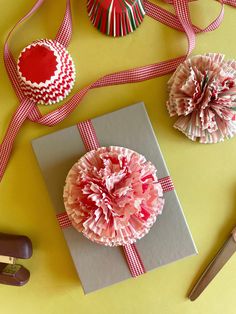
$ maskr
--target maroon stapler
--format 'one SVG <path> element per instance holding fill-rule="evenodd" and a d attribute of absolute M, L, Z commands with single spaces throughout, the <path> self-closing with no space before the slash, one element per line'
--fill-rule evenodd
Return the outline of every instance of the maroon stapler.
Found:
<path fill-rule="evenodd" d="M 17 259 L 29 259 L 32 255 L 32 243 L 30 239 L 25 236 L 15 235 L 0 233 L 0 283 L 3 284 L 17 286 L 21 286 L 27 283 L 30 277 L 30 272 L 25 268 L 21 265 L 17 264 Z"/>

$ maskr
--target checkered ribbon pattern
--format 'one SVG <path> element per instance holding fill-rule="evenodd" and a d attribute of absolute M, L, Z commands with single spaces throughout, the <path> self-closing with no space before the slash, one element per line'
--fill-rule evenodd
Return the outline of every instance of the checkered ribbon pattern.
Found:
<path fill-rule="evenodd" d="M 136 245 L 134 244 L 128 244 L 122 247 L 123 248 L 127 263 L 131 273 L 132 277 L 136 277 L 146 272 L 144 265 L 137 249 Z M 89 151 L 98 149 L 100 146 L 99 141 L 97 137 L 96 132 L 91 120 L 86 120 L 88 121 L 81 122 L 77 125 L 78 129 L 86 150 Z M 57 214 L 57 219 L 61 228 L 65 229 L 72 226 L 72 224 L 65 210 L 64 212 Z M 159 179 L 158 181 L 162 186 L 164 192 L 168 192 L 174 190 L 173 182 L 169 176 Z"/>
<path fill-rule="evenodd" d="M 97 136 L 96 137 L 96 132 L 93 125 L 91 120 L 87 120 L 87 121 L 82 122 L 77 125 L 79 131 L 83 142 L 85 147 L 87 151 L 95 150 L 100 147 Z"/>
<path fill-rule="evenodd" d="M 24 96 L 18 77 L 16 61 L 9 47 L 10 37 L 19 25 L 32 16 L 40 7 L 44 2 L 44 0 L 37 0 L 35 4 L 27 14 L 17 22 L 8 35 L 4 47 L 4 60 L 6 69 L 10 80 L 20 103 L 10 122 L 0 147 L 0 182 L 3 177 L 8 163 L 15 139 L 22 125 L 26 119 L 31 120 L 32 122 L 51 127 L 59 123 L 69 116 L 78 105 L 89 90 L 102 87 L 123 84 L 140 82 L 158 77 L 173 72 L 177 67 L 181 63 L 186 59 L 195 47 L 195 42 L 196 34 L 215 30 L 219 26 L 222 21 L 224 13 L 224 4 L 230 5 L 236 8 L 236 0 L 218 0 L 221 4 L 221 10 L 219 16 L 209 25 L 204 30 L 192 24 L 189 9 L 189 0 L 168 0 L 164 1 L 174 6 L 175 14 L 174 14 L 147 0 L 144 0 L 144 4 L 146 13 L 149 17 L 181 32 L 185 32 L 188 40 L 188 48 L 185 55 L 169 60 L 153 64 L 106 75 L 75 93 L 69 100 L 60 107 L 52 111 L 45 115 L 42 115 L 37 104 Z M 70 0 L 66 0 L 66 7 L 64 17 L 59 27 L 55 40 L 66 47 L 68 46 L 72 35 L 72 24 L 71 5 Z M 124 251 L 132 276 L 137 276 L 145 272 L 145 269 L 135 244 L 124 246 Z M 99 146 L 94 129 L 90 121 L 88 121 L 78 126 L 81 136 L 84 140 L 84 144 L 87 150 L 93 149 Z M 57 216 L 61 226 L 68 228 L 71 224 L 66 213 L 62 213 Z M 173 185 L 169 177 L 160 179 L 162 185 L 165 192 L 169 191 L 173 189 Z"/>
<path fill-rule="evenodd" d="M 221 5 L 221 10 L 219 16 L 209 25 L 204 30 L 192 24 L 189 9 L 189 2 L 195 0 L 164 0 L 174 7 L 175 13 L 174 14 L 151 2 L 144 0 L 144 5 L 146 13 L 149 17 L 181 32 L 185 32 L 188 40 L 188 48 L 185 55 L 172 59 L 153 64 L 106 75 L 78 91 L 65 103 L 60 107 L 44 115 L 42 115 L 37 104 L 26 98 L 22 91 L 18 77 L 16 61 L 13 56 L 9 47 L 9 41 L 12 34 L 18 26 L 33 15 L 39 8 L 43 4 L 45 0 L 37 0 L 35 4 L 27 14 L 17 22 L 8 35 L 4 47 L 4 61 L 7 72 L 15 92 L 20 101 L 20 105 L 13 115 L 0 146 L 0 182 L 5 172 L 8 163 L 15 139 L 22 125 L 26 119 L 30 120 L 35 123 L 52 127 L 62 121 L 72 113 L 89 90 L 102 87 L 116 85 L 120 84 L 135 83 L 159 77 L 172 72 L 186 59 L 195 47 L 195 40 L 196 34 L 212 31 L 218 28 L 223 19 L 224 13 L 224 4 L 236 7 L 236 0 L 218 0 Z M 68 47 L 72 34 L 72 20 L 70 0 L 66 0 L 66 8 L 64 16 L 55 39 L 63 45 Z"/>

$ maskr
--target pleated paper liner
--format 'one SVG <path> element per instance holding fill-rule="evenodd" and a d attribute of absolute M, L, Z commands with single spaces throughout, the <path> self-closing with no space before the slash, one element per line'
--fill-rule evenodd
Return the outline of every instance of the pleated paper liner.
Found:
<path fill-rule="evenodd" d="M 145 14 L 143 0 L 88 0 L 87 5 L 88 14 L 91 21 L 94 26 L 101 32 L 107 35 L 115 37 L 119 37 L 124 36 L 135 31 L 142 22 L 144 18 Z"/>
<path fill-rule="evenodd" d="M 70 92 L 73 87 L 75 79 L 75 69 L 73 61 L 67 50 L 58 42 L 52 40 L 42 39 L 34 42 L 23 50 L 19 56 L 17 65 L 18 67 L 18 71 L 21 87 L 25 95 L 38 103 L 47 104 L 45 105 L 56 103 L 64 99 Z"/>

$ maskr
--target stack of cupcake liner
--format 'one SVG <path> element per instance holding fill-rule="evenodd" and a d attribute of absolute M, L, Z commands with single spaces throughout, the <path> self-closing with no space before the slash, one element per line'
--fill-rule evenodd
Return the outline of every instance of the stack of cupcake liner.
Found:
<path fill-rule="evenodd" d="M 69 94 L 73 87 L 75 79 L 75 67 L 72 58 L 64 46 L 54 40 L 43 39 L 34 42 L 30 45 L 23 49 L 18 59 L 17 65 L 20 83 L 24 94 L 31 99 L 38 103 L 47 105 L 56 103 L 64 99 Z"/>

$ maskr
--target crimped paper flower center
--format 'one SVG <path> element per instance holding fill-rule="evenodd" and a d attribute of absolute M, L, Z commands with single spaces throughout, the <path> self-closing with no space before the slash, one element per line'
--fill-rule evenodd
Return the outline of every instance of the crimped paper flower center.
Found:
<path fill-rule="evenodd" d="M 213 143 L 221 141 L 225 138 L 231 138 L 236 132 L 235 114 L 236 104 L 236 62 L 233 60 L 225 61 L 223 55 L 219 54 L 206 54 L 192 57 L 179 66 L 171 78 L 168 83 L 170 94 L 169 99 L 167 103 L 167 107 L 171 116 L 177 115 L 180 117 L 174 125 L 192 140 L 199 138 L 201 143 Z"/>
<path fill-rule="evenodd" d="M 125 148 L 110 146 L 112 147 L 103 147 L 85 154 L 71 169 L 68 174 L 64 191 L 64 199 L 65 207 L 74 227 L 85 235 L 89 239 L 98 243 L 111 246 L 132 243 L 144 236 L 149 230 L 162 210 L 164 202 L 162 189 L 157 180 L 156 171 L 155 167 L 141 155 L 131 150 Z"/>

